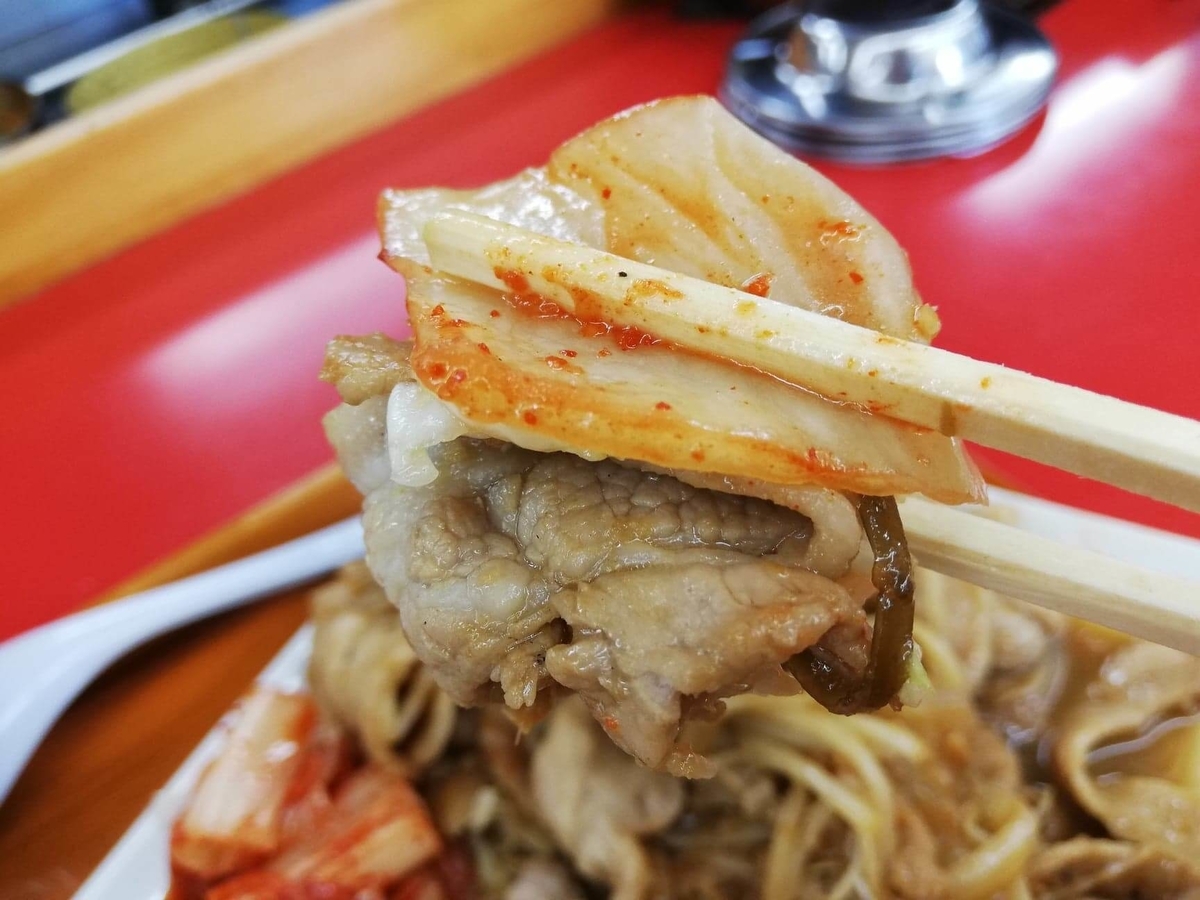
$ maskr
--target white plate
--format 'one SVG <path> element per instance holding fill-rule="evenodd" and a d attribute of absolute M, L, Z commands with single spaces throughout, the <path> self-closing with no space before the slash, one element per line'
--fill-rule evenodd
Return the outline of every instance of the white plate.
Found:
<path fill-rule="evenodd" d="M 169 886 L 169 836 L 172 825 L 204 765 L 216 755 L 224 735 L 219 725 L 202 741 L 76 894 L 76 900 L 162 900 Z M 1200 541 L 1089 513 L 994 488 L 990 492 L 993 505 L 1013 508 L 1017 514 L 1015 524 L 1030 532 L 1083 547 L 1151 569 L 1193 580 L 1200 569 Z M 294 692 L 304 687 L 304 675 L 311 644 L 311 629 L 306 625 L 296 634 L 258 678 L 260 684 Z"/>

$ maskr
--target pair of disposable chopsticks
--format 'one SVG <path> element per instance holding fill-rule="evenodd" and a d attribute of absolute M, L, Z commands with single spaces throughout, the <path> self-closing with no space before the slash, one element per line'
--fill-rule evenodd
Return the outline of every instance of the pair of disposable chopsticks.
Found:
<path fill-rule="evenodd" d="M 573 243 L 556 240 L 475 215 L 451 212 L 427 223 L 424 236 L 434 268 L 477 283 L 505 289 L 496 267 L 523 274 L 531 290 L 575 312 L 574 293 L 585 292 L 593 311 L 612 324 L 635 327 L 681 346 L 752 366 L 823 395 L 885 413 L 892 418 L 1018 455 L 1200 512 L 1200 423 L 914 342 L 901 340 L 826 316 Z M 903 503 L 904 520 L 911 546 L 923 564 L 978 584 L 1173 647 L 1200 654 L 1200 586 L 1117 562 L 1081 549 L 1057 544 L 987 519 L 912 497 Z"/>

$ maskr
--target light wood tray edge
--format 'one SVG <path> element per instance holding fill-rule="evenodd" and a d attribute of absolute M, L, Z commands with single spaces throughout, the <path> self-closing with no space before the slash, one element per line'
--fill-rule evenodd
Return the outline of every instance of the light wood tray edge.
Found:
<path fill-rule="evenodd" d="M 287 170 L 523 60 L 601 21 L 620 5 L 618 0 L 345 0 L 0 151 L 0 307 Z"/>

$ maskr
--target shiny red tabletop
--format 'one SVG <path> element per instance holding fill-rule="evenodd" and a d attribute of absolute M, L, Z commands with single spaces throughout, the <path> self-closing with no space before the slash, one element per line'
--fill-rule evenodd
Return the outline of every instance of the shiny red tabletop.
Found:
<path fill-rule="evenodd" d="M 373 200 L 383 186 L 475 185 L 541 162 L 557 143 L 594 121 L 629 105 L 668 94 L 714 91 L 738 23 L 684 23 L 654 12 L 627 15 L 495 80 L 415 115 L 124 252 L 0 314 L 0 406 L 4 411 L 4 600 L 0 604 L 0 638 L 67 612 L 115 582 L 200 535 L 330 458 L 318 420 L 335 398 L 316 378 L 325 341 L 336 333 L 404 329 L 401 282 L 375 259 Z M 941 346 L 1191 417 L 1200 417 L 1196 341 L 1200 333 L 1200 165 L 1200 6 L 1172 0 L 1067 0 L 1041 19 L 1062 57 L 1062 70 L 1046 116 L 1012 141 L 981 157 L 876 169 L 818 166 L 873 211 L 909 250 L 920 290 L 943 314 Z M 982 453 L 992 469 L 1045 496 L 1199 536 L 1200 518 L 1018 460 Z"/>

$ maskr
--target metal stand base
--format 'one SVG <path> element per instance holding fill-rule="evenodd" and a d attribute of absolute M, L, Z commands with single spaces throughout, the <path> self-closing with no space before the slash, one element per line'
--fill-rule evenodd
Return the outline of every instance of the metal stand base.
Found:
<path fill-rule="evenodd" d="M 722 101 L 748 125 L 789 150 L 865 164 L 976 154 L 1001 142 L 1033 118 L 1045 103 L 1057 66 L 1056 52 L 1033 24 L 1009 12 L 981 5 L 975 1 L 869 4 L 812 1 L 778 7 L 756 20 L 732 51 L 721 93 Z"/>

